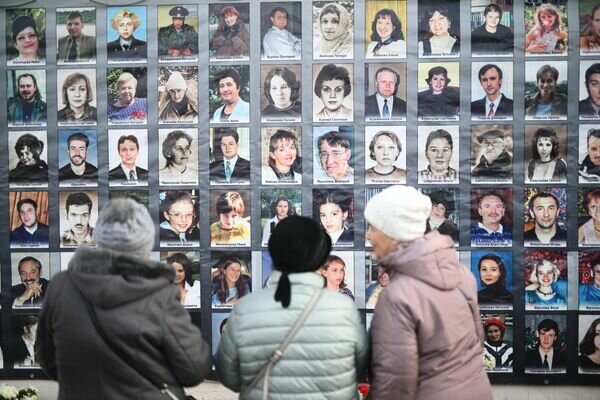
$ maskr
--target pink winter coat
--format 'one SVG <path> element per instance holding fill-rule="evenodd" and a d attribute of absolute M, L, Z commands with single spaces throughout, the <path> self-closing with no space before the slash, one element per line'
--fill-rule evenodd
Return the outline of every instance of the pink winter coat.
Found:
<path fill-rule="evenodd" d="M 476 282 L 470 271 L 459 264 L 452 239 L 433 230 L 423 237 L 398 248 L 380 261 L 390 270 L 391 281 L 380 296 L 375 310 L 371 328 L 372 346 L 372 393 L 375 400 L 441 399 L 480 400 L 493 400 L 491 387 L 483 365 L 481 340 L 483 336 L 478 307 Z"/>

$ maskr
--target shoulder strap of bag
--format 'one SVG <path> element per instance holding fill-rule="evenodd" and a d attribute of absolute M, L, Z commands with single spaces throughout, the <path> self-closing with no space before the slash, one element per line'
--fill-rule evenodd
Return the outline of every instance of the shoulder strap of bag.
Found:
<path fill-rule="evenodd" d="M 112 350 L 115 355 L 127 364 L 140 375 L 154 386 L 161 392 L 173 400 L 180 400 L 174 393 L 169 390 L 167 383 L 157 383 L 145 373 L 139 369 L 133 361 L 127 354 L 119 351 L 109 337 L 98 320 L 96 313 L 92 304 L 86 299 L 75 285 L 67 270 L 66 274 L 76 291 L 79 292 L 82 299 L 88 310 L 91 320 L 104 343 Z"/>
<path fill-rule="evenodd" d="M 240 395 L 240 399 L 244 398 L 249 392 L 253 388 L 257 385 L 260 380 L 264 377 L 263 388 L 263 399 L 268 399 L 268 377 L 272 368 L 278 363 L 286 349 L 303 324 L 306 320 L 318 301 L 324 289 L 320 288 L 314 292 L 307 305 L 295 323 L 281 343 L 274 350 L 269 359 Z"/>

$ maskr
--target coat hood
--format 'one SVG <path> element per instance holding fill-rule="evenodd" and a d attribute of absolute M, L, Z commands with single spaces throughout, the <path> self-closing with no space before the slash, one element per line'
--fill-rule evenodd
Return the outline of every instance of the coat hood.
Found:
<path fill-rule="evenodd" d="M 80 247 L 75 253 L 69 264 L 68 273 L 73 283 L 84 297 L 93 304 L 101 308 L 110 309 L 145 297 L 167 286 L 173 285 L 175 274 L 174 270 L 166 264 L 131 257 L 127 255 L 116 253 L 109 250 Z"/>
<path fill-rule="evenodd" d="M 440 234 L 436 229 L 411 242 L 399 245 L 395 251 L 385 257 L 380 261 L 390 270 L 392 281 L 395 274 L 401 274 L 408 275 L 433 287 L 443 290 L 450 290 L 458 287 L 463 277 L 461 269 L 465 269 L 458 261 L 457 255 L 452 237 Z"/>

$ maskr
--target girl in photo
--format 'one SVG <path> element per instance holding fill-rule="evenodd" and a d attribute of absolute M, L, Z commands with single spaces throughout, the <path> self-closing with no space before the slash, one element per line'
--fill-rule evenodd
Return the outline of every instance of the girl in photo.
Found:
<path fill-rule="evenodd" d="M 169 243 L 175 245 L 191 245 L 191 242 L 198 242 L 199 238 L 199 230 L 196 224 L 197 222 L 194 203 L 190 193 L 186 191 L 169 191 L 165 193 L 165 198 L 160 202 L 160 207 L 164 221 L 159 225 L 160 229 L 160 241 Z"/>
<path fill-rule="evenodd" d="M 526 183 L 535 182 L 566 182 L 567 176 L 567 167 L 566 163 L 559 155 L 559 141 L 556 132 L 551 128 L 540 128 L 535 133 L 531 144 L 531 148 L 533 159 L 528 163 Z"/>
<path fill-rule="evenodd" d="M 219 273 L 214 280 L 213 290 L 211 297 L 213 306 L 218 305 L 222 306 L 227 305 L 232 306 L 237 303 L 239 299 L 251 291 L 251 286 L 247 281 L 247 273 L 242 271 L 242 261 L 234 257 L 230 257 L 222 263 L 219 268 Z"/>
<path fill-rule="evenodd" d="M 329 255 L 325 263 L 321 268 L 320 272 L 324 278 L 324 287 L 335 292 L 338 292 L 343 295 L 347 296 L 354 301 L 355 299 L 353 293 L 347 286 L 345 281 L 346 265 L 344 261 L 341 257 L 334 255 Z"/>
<path fill-rule="evenodd" d="M 506 268 L 501 258 L 494 254 L 485 254 L 480 259 L 478 263 L 478 272 L 480 283 L 483 289 L 477 292 L 479 305 L 512 305 L 513 297 L 511 293 L 506 288 L 506 279 L 507 275 Z"/>
<path fill-rule="evenodd" d="M 352 246 L 354 243 L 354 232 L 351 224 L 352 218 L 352 214 L 351 205 L 353 200 L 351 194 L 341 191 L 328 191 L 316 192 L 314 203 L 316 208 L 313 215 L 318 216 L 321 225 L 330 237 L 333 245 L 342 246 Z"/>
<path fill-rule="evenodd" d="M 554 306 L 566 309 L 567 303 L 565 298 L 555 290 L 555 285 L 560 277 L 560 271 L 556 264 L 548 260 L 544 259 L 535 264 L 530 277 L 530 284 L 525 289 L 525 297 L 526 309 L 535 309 L 536 305 L 541 306 Z"/>
<path fill-rule="evenodd" d="M 568 38 L 568 34 L 561 29 L 561 18 L 557 9 L 553 4 L 545 3 L 538 6 L 535 16 L 535 25 L 527 34 L 525 38 L 525 51 L 529 53 L 544 53 L 549 54 L 562 53 L 567 50 Z"/>

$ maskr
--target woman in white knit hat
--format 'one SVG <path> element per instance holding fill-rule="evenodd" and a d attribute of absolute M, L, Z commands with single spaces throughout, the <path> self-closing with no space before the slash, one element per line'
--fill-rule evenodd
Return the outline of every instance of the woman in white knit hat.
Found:
<path fill-rule="evenodd" d="M 458 263 L 453 240 L 448 236 L 440 234 L 437 230 L 424 234 L 431 209 L 431 200 L 412 187 L 398 185 L 387 188 L 373 197 L 366 206 L 364 216 L 369 225 L 366 236 L 372 245 L 376 258 L 387 267 L 392 280 L 379 297 L 371 326 L 372 350 L 372 397 L 379 400 L 428 399 L 434 398 L 492 400 L 491 386 L 483 369 L 482 354 L 482 330 L 477 302 L 477 289 L 475 279 L 468 269 Z"/>

